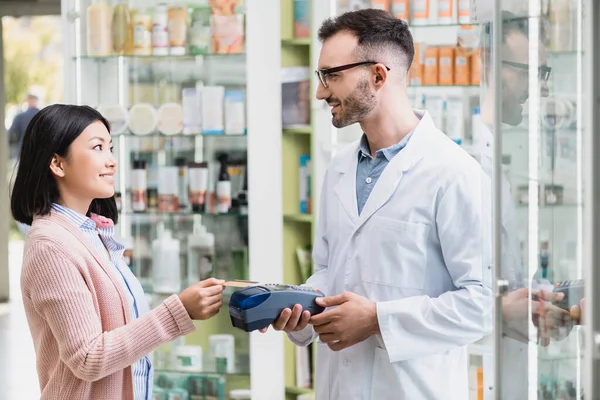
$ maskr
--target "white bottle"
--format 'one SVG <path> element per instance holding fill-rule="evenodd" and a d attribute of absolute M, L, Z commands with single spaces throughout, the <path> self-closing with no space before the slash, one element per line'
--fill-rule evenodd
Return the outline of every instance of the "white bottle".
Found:
<path fill-rule="evenodd" d="M 215 251 L 215 238 L 214 234 L 207 232 L 206 228 L 202 223 L 202 215 L 194 215 L 193 234 L 188 237 L 188 264 L 187 273 L 188 287 L 206 278 L 212 273 Z"/>
<path fill-rule="evenodd" d="M 159 223 L 158 230 L 158 237 L 152 242 L 152 267 L 153 289 L 154 293 L 178 293 L 181 289 L 180 258 L 180 241 L 174 238 L 171 231 L 164 228 L 163 223 Z"/>
<path fill-rule="evenodd" d="M 473 146 L 477 149 L 482 149 L 487 147 L 485 129 L 487 129 L 483 123 L 481 118 L 480 111 L 479 107 L 474 107 L 472 111 L 471 122 L 471 128 L 472 142 Z"/>
<path fill-rule="evenodd" d="M 168 10 L 166 4 L 158 4 L 155 9 L 152 27 L 152 43 L 153 55 L 158 56 L 164 56 L 168 55 L 169 51 L 168 17 Z"/>

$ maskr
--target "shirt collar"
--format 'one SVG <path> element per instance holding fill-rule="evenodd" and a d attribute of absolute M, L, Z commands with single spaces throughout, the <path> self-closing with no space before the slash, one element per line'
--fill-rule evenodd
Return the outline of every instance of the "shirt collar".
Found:
<path fill-rule="evenodd" d="M 84 231 L 94 231 L 97 227 L 95 222 L 88 217 L 77 212 L 69 208 L 53 202 L 51 209 L 61 215 L 65 216 L 72 222 L 80 229 Z"/>
<path fill-rule="evenodd" d="M 398 143 L 386 148 L 378 150 L 376 153 L 376 157 L 381 154 L 385 157 L 388 162 L 402 150 L 407 144 L 414 131 L 414 129 L 407 135 Z M 360 147 L 358 155 L 360 159 L 367 157 L 372 158 L 370 152 L 367 136 L 363 133 L 360 143 Z"/>

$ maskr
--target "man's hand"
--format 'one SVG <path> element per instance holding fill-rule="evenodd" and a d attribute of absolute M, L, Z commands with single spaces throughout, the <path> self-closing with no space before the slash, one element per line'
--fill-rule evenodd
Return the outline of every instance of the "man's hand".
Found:
<path fill-rule="evenodd" d="M 564 297 L 564 293 L 552 292 L 538 292 L 530 294 L 528 288 L 523 288 L 512 292 L 503 298 L 502 305 L 503 320 L 506 326 L 511 330 L 515 332 L 525 341 L 529 337 L 528 333 L 529 317 L 538 329 L 541 344 L 545 346 L 549 344 L 551 338 L 555 340 L 560 340 L 564 335 L 560 335 L 560 328 L 567 327 L 567 332 L 570 324 L 570 317 L 568 312 L 551 304 L 551 302 L 559 301 Z M 531 309 L 532 315 L 528 316 L 529 310 L 529 301 L 531 301 Z"/>
<path fill-rule="evenodd" d="M 575 305 L 572 306 L 570 310 L 570 315 L 573 320 L 577 323 L 582 325 L 584 324 L 585 310 L 585 298 L 582 298 L 579 306 Z"/>
<path fill-rule="evenodd" d="M 331 350 L 336 351 L 352 346 L 365 340 L 370 336 L 379 332 L 379 326 L 377 316 L 376 303 L 366 298 L 350 292 L 345 292 L 335 296 L 316 298 L 317 304 L 324 307 L 336 307 L 314 316 L 310 318 L 309 323 L 313 325 L 315 332 L 319 334 L 320 340 L 328 345 Z"/>
<path fill-rule="evenodd" d="M 282 310 L 277 320 L 272 325 L 275 330 L 289 332 L 300 331 L 306 327 L 310 318 L 310 311 L 303 311 L 301 304 L 296 304 L 292 310 L 288 308 Z M 268 331 L 268 327 L 260 329 L 260 332 L 264 333 Z"/>

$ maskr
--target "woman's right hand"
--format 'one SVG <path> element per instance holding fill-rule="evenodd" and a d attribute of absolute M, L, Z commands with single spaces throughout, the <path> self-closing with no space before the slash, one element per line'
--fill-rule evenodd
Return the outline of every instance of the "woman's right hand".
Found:
<path fill-rule="evenodd" d="M 190 316 L 194 320 L 205 320 L 210 318 L 217 314 L 222 304 L 222 293 L 225 287 L 223 284 L 225 281 L 213 278 L 209 278 L 193 285 L 184 290 L 179 296 L 182 303 Z"/>

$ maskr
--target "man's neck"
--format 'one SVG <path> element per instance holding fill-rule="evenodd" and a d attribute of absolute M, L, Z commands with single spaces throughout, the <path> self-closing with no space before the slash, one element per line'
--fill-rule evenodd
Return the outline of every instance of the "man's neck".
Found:
<path fill-rule="evenodd" d="M 375 114 L 371 115 L 360 123 L 361 128 L 367 138 L 371 155 L 375 158 L 375 153 L 379 150 L 392 146 L 398 143 L 412 131 L 418 124 L 420 120 L 414 113 L 412 109 L 408 104 L 402 105 L 396 103 L 395 108 L 387 107 L 383 107 Z"/>

